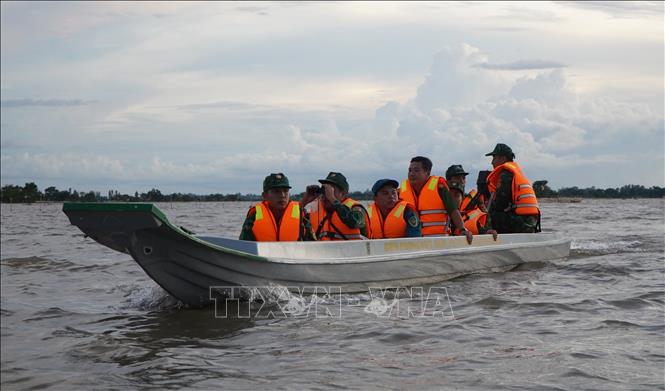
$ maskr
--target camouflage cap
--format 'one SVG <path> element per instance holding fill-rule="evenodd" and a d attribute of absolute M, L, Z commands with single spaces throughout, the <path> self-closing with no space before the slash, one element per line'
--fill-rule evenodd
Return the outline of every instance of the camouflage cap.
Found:
<path fill-rule="evenodd" d="M 325 179 L 320 179 L 319 182 L 323 184 L 327 183 L 335 185 L 342 189 L 345 193 L 349 191 L 349 186 L 347 181 L 344 175 L 340 173 L 336 172 L 330 172 Z"/>
<path fill-rule="evenodd" d="M 509 158 L 514 158 L 515 156 L 511 148 L 507 145 L 502 143 L 497 143 L 493 151 L 486 154 L 484 155 L 487 156 L 495 156 L 493 155 L 505 156 Z"/>
<path fill-rule="evenodd" d="M 291 188 L 287 177 L 282 173 L 272 173 L 266 177 L 263 182 L 263 191 L 265 192 L 272 188 Z"/>
<path fill-rule="evenodd" d="M 462 166 L 463 165 L 451 165 L 446 171 L 445 175 L 446 179 L 450 179 L 451 177 L 459 175 L 463 175 L 465 176 L 469 174 L 469 173 L 464 170 Z"/>

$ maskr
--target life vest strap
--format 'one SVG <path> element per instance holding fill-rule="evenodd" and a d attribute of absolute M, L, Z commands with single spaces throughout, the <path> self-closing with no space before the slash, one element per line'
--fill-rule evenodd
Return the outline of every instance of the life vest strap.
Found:
<path fill-rule="evenodd" d="M 532 207 L 538 207 L 538 204 L 520 204 L 518 205 L 513 205 L 513 209 L 523 208 Z"/>
<path fill-rule="evenodd" d="M 430 210 L 422 210 L 420 211 L 420 215 L 439 214 L 444 213 L 442 214 L 447 214 L 447 210 L 443 209 L 434 209 Z"/>
<path fill-rule="evenodd" d="M 536 198 L 535 194 L 522 194 L 517 197 L 517 201 L 518 200 L 525 198 Z"/>
<path fill-rule="evenodd" d="M 423 227 L 438 226 L 446 226 L 448 225 L 444 222 L 423 222 L 422 225 Z"/>

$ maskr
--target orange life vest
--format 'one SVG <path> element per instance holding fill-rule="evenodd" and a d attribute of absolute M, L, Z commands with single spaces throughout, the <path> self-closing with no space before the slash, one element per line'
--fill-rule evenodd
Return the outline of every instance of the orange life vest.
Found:
<path fill-rule="evenodd" d="M 472 189 L 462 200 L 459 207 L 460 213 L 461 213 L 467 208 L 471 201 L 477 193 L 475 189 Z"/>
<path fill-rule="evenodd" d="M 483 212 L 478 207 L 468 212 L 462 213 L 462 221 L 463 219 L 465 229 L 469 230 L 472 234 L 477 235 L 480 233 L 479 227 L 485 227 L 487 218 L 487 213 Z"/>
<path fill-rule="evenodd" d="M 339 217 L 336 211 L 333 210 L 329 217 L 326 218 L 327 213 L 324 207 L 323 199 L 320 196 L 317 201 L 312 203 L 313 207 L 309 208 L 309 216 L 310 222 L 318 240 L 356 240 L 363 239 L 359 228 L 349 228 Z M 347 198 L 342 201 L 347 207 L 352 208 L 361 204 L 351 198 Z M 369 222 L 366 217 L 366 229 L 369 235 Z M 320 225 L 323 220 L 323 226 Z"/>
<path fill-rule="evenodd" d="M 400 199 L 388 214 L 385 221 L 379 209 L 374 203 L 370 204 L 367 210 L 370 221 L 371 231 L 370 239 L 396 238 L 405 237 L 407 225 L 403 215 L 408 203 Z"/>
<path fill-rule="evenodd" d="M 296 241 L 299 239 L 301 219 L 300 207 L 298 202 L 292 201 L 286 207 L 278 228 L 275 217 L 265 201 L 252 206 L 249 211 L 248 215 L 255 211 L 255 219 L 252 231 L 256 241 Z"/>
<path fill-rule="evenodd" d="M 492 199 L 495 196 L 496 190 L 500 183 L 501 171 L 506 170 L 513 174 L 512 189 L 512 201 L 511 210 L 518 215 L 539 215 L 540 213 L 535 193 L 529 181 L 524 175 L 520 167 L 514 162 L 507 162 L 493 169 L 487 178 L 487 181 L 490 193 L 492 193 Z"/>
<path fill-rule="evenodd" d="M 417 197 L 408 179 L 402 181 L 400 189 L 400 199 L 401 199 L 415 206 L 422 224 L 422 236 L 443 235 L 450 235 L 449 218 L 446 207 L 440 197 L 438 191 L 438 185 L 440 181 L 447 186 L 445 179 L 437 176 L 430 176 Z"/>

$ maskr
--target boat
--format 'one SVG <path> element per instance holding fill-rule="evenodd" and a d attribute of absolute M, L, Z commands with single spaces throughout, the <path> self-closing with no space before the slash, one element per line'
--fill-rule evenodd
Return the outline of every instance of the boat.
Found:
<path fill-rule="evenodd" d="M 468 274 L 507 271 L 523 263 L 559 260 L 569 257 L 571 240 L 554 233 L 520 234 L 500 234 L 496 240 L 490 235 L 477 235 L 470 246 L 462 236 L 343 241 L 299 242 L 255 242 L 208 235 L 197 235 L 184 228 L 171 223 L 158 207 L 150 203 L 63 203 L 63 210 L 72 224 L 78 227 L 85 235 L 110 248 L 130 255 L 147 274 L 167 292 L 189 306 L 201 307 L 213 304 L 211 290 L 220 287 L 244 287 L 281 286 L 295 292 L 318 287 L 330 287 L 342 293 L 367 292 L 372 288 L 400 288 L 430 285 Z"/>

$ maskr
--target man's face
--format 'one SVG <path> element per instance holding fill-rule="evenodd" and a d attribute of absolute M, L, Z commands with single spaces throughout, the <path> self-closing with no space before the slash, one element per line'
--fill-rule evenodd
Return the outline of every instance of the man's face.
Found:
<path fill-rule="evenodd" d="M 289 192 L 289 188 L 278 187 L 280 188 L 272 188 L 268 190 L 262 194 L 264 201 L 266 201 L 271 209 L 278 210 L 285 210 L 288 204 L 290 199 Z"/>
<path fill-rule="evenodd" d="M 387 184 L 380 189 L 377 193 L 374 198 L 375 203 L 380 209 L 384 209 L 391 210 L 396 205 L 398 198 L 397 190 L 392 184 Z"/>
<path fill-rule="evenodd" d="M 411 162 L 409 166 L 408 177 L 409 181 L 412 186 L 417 188 L 422 187 L 430 175 L 430 172 L 425 170 L 422 166 L 422 162 Z"/>
<path fill-rule="evenodd" d="M 448 182 L 455 182 L 463 184 L 461 185 L 466 185 L 466 175 L 455 175 L 451 177 L 448 180 Z"/>
<path fill-rule="evenodd" d="M 495 168 L 503 164 L 508 161 L 507 157 L 499 155 L 493 155 L 492 161 L 491 163 L 494 168 Z"/>

